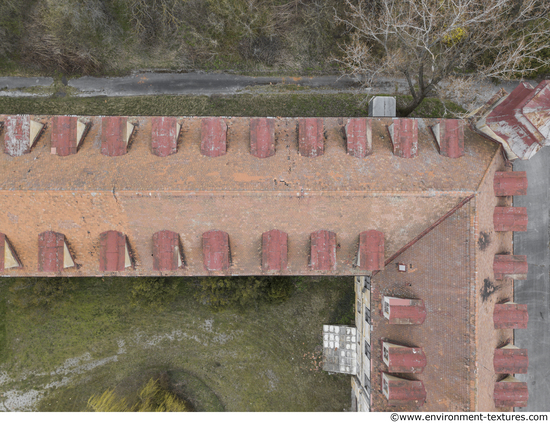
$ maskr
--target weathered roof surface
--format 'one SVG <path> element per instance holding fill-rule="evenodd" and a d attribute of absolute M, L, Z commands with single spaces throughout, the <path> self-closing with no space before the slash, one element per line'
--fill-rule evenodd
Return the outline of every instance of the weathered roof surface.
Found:
<path fill-rule="evenodd" d="M 218 157 L 226 154 L 227 148 L 227 125 L 223 118 L 216 117 L 212 118 L 201 118 L 201 139 L 200 150 L 202 155 L 209 157 Z"/>
<path fill-rule="evenodd" d="M 381 377 L 381 391 L 386 393 L 387 399 L 385 399 L 389 409 L 392 406 L 399 406 L 414 410 L 415 408 L 423 405 L 426 399 L 427 393 L 423 381 L 419 380 L 411 380 L 391 375 L 387 373 L 383 373 L 383 377 Z"/>
<path fill-rule="evenodd" d="M 394 155 L 401 158 L 415 158 L 418 154 L 418 122 L 416 119 L 404 118 L 394 118 L 392 123 L 388 127 L 389 134 L 392 142 Z"/>
<path fill-rule="evenodd" d="M 526 231 L 528 223 L 527 207 L 495 207 L 493 216 L 494 218 L 494 230 L 498 232 L 519 231 Z"/>
<path fill-rule="evenodd" d="M 268 273 L 286 271 L 288 264 L 288 234 L 279 230 L 273 229 L 262 234 L 262 268 L 264 272 L 270 272 Z"/>
<path fill-rule="evenodd" d="M 153 234 L 153 269 L 157 271 L 173 271 L 183 265 L 182 253 L 180 245 L 179 236 L 176 232 L 165 230 L 159 231 Z"/>
<path fill-rule="evenodd" d="M 391 341 L 387 342 L 383 342 L 383 362 L 384 360 L 390 373 L 410 373 L 417 374 L 422 373 L 427 363 L 426 357 L 422 349 L 418 347 L 409 347 L 392 344 Z"/>
<path fill-rule="evenodd" d="M 4 152 L 9 155 L 17 157 L 29 152 L 31 147 L 30 138 L 30 124 L 31 120 L 29 115 L 15 115 L 11 116 L 6 116 L 4 120 L 5 125 L 4 134 Z"/>
<path fill-rule="evenodd" d="M 527 257 L 524 255 L 508 255 L 510 254 L 503 255 L 499 254 L 495 256 L 493 264 L 493 270 L 496 280 L 502 279 L 505 277 L 510 277 L 522 280 L 527 279 L 528 267 Z"/>
<path fill-rule="evenodd" d="M 432 127 L 432 132 L 433 132 L 440 149 L 440 153 L 445 156 L 452 158 L 460 158 L 464 153 L 464 121 L 457 119 L 441 119 L 438 124 Z"/>
<path fill-rule="evenodd" d="M 347 153 L 358 158 L 363 158 L 368 155 L 372 154 L 372 120 L 364 118 L 350 118 L 345 127 Z"/>
<path fill-rule="evenodd" d="M 300 156 L 296 139 L 297 119 L 274 119 L 278 147 L 275 156 L 260 160 L 250 154 L 249 118 L 227 118 L 230 127 L 227 154 L 221 159 L 201 155 L 201 119 L 183 118 L 182 143 L 176 154 L 161 158 L 151 153 L 152 118 L 138 118 L 139 128 L 128 154 L 111 158 L 101 155 L 101 117 L 90 117 L 91 125 L 87 138 L 75 155 L 61 157 L 50 154 L 50 125 L 30 153 L 20 157 L 0 156 L 0 166 L 5 169 L 0 178 L 0 226 L 13 242 L 28 273 L 37 268 L 36 234 L 49 230 L 61 232 L 69 239 L 81 267 L 66 269 L 63 273 L 78 275 L 100 275 L 98 264 L 98 242 L 101 232 L 119 230 L 131 239 L 137 267 L 124 270 L 124 275 L 153 273 L 152 237 L 155 232 L 167 230 L 179 233 L 186 255 L 187 267 L 178 269 L 175 274 L 204 274 L 201 239 L 203 233 L 212 229 L 224 230 L 231 237 L 234 256 L 231 274 L 262 274 L 260 247 L 263 233 L 275 228 L 288 234 L 288 274 L 317 274 L 308 265 L 310 233 L 323 229 L 336 233 L 340 247 L 337 252 L 335 274 L 365 274 L 355 264 L 360 233 L 372 228 L 385 234 L 385 257 L 389 257 L 467 195 L 475 191 L 497 149 L 496 145 L 470 132 L 465 141 L 465 157 L 450 159 L 439 155 L 432 136 L 424 123 L 419 133 L 419 156 L 413 161 L 393 156 L 385 125 L 392 119 L 373 119 L 373 154 L 361 160 L 347 154 L 342 131 L 344 120 L 324 119 L 327 135 L 325 154 L 314 159 Z M 48 118 L 32 117 L 46 122 Z"/>
<path fill-rule="evenodd" d="M 494 390 L 494 402 L 497 407 L 523 407 L 527 406 L 528 398 L 529 396 L 527 384 L 526 382 L 521 382 L 511 375 L 505 378 L 505 379 L 495 383 Z"/>
<path fill-rule="evenodd" d="M 165 157 L 177 153 L 177 145 L 179 134 L 179 127 L 177 118 L 173 117 L 151 117 L 151 124 L 152 128 L 151 137 L 151 145 L 152 153 L 160 157 Z"/>
<path fill-rule="evenodd" d="M 63 262 L 65 238 L 63 234 L 50 231 L 42 232 L 38 237 L 38 245 L 39 249 L 38 256 L 38 271 L 43 272 L 59 272 L 63 270 Z"/>
<path fill-rule="evenodd" d="M 311 250 L 310 255 L 310 265 L 313 270 L 322 271 L 331 271 L 336 270 L 336 252 L 337 248 L 336 233 L 325 230 L 319 230 L 311 234 L 310 239 Z"/>
<path fill-rule="evenodd" d="M 507 303 L 495 304 L 494 308 L 493 319 L 495 329 L 523 329 L 527 328 L 529 318 L 527 305 L 508 302 Z"/>
<path fill-rule="evenodd" d="M 275 134 L 274 129 L 275 127 L 273 118 L 251 118 L 250 123 L 250 150 L 252 155 L 259 158 L 265 158 L 273 156 L 275 153 Z"/>
<path fill-rule="evenodd" d="M 385 250 L 384 235 L 381 231 L 371 230 L 362 232 L 359 237 L 358 258 L 357 266 L 361 269 L 371 271 L 381 270 L 384 266 L 384 254 Z"/>
<path fill-rule="evenodd" d="M 218 230 L 210 230 L 202 234 L 202 240 L 203 260 L 204 270 L 208 272 L 214 271 L 225 272 L 231 267 L 231 257 L 229 240 L 229 236 L 226 232 Z"/>
<path fill-rule="evenodd" d="M 119 272 L 125 270 L 126 254 L 127 242 L 126 237 L 122 232 L 111 230 L 103 232 L 99 236 L 99 251 L 96 253 L 99 257 L 99 272 Z"/>
<path fill-rule="evenodd" d="M 325 146 L 325 141 L 323 123 L 323 118 L 299 118 L 299 151 L 301 156 L 315 158 L 324 154 Z"/>
<path fill-rule="evenodd" d="M 495 349 L 494 358 L 494 368 L 496 373 L 501 374 L 527 374 L 529 362 L 527 349 L 520 349 L 512 345 L 508 345 L 504 347 Z"/>
<path fill-rule="evenodd" d="M 106 116 L 101 118 L 101 154 L 114 157 L 125 155 L 127 152 L 127 123 L 128 121 L 127 117 L 117 116 Z"/>
<path fill-rule="evenodd" d="M 510 172 L 496 172 L 494 179 L 494 191 L 496 196 L 507 196 L 526 195 L 528 186 L 528 182 L 526 172 L 514 171 Z"/>

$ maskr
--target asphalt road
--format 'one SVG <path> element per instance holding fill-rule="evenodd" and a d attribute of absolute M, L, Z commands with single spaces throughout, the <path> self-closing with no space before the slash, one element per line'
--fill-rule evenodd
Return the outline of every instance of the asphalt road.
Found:
<path fill-rule="evenodd" d="M 528 328 L 514 331 L 516 347 L 528 349 L 529 367 L 527 375 L 516 375 L 517 379 L 528 382 L 529 394 L 528 406 L 517 411 L 550 411 L 550 256 L 550 146 L 541 150 L 529 161 L 515 160 L 513 167 L 514 171 L 526 171 L 528 179 L 528 195 L 514 197 L 514 206 L 527 207 L 528 215 L 528 232 L 514 232 L 514 254 L 527 256 L 529 267 L 528 280 L 515 282 L 515 302 L 528 305 L 529 319 Z"/>

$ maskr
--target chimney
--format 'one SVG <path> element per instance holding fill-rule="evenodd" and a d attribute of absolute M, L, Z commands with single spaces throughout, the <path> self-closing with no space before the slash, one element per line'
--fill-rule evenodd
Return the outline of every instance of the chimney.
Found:
<path fill-rule="evenodd" d="M 385 296 L 384 296 L 382 301 L 383 307 L 383 316 L 388 320 L 389 324 L 400 324 L 419 325 L 423 323 L 426 317 L 426 311 L 423 300 L 413 299 L 407 299 Z"/>
<path fill-rule="evenodd" d="M 526 255 L 495 255 L 493 265 L 493 270 L 495 279 L 500 280 L 504 279 L 504 277 L 509 277 L 518 280 L 527 280 L 528 266 Z"/>
<path fill-rule="evenodd" d="M 106 272 L 124 271 L 126 268 L 133 267 L 133 263 L 130 256 L 127 238 L 123 233 L 116 231 L 107 231 L 100 234 L 100 252 L 99 259 L 100 271 Z"/>
<path fill-rule="evenodd" d="M 322 118 L 301 118 L 299 121 L 299 152 L 301 156 L 308 157 L 317 157 L 324 154 L 324 126 Z"/>
<path fill-rule="evenodd" d="M 203 248 L 203 259 L 204 269 L 207 271 L 227 271 L 230 266 L 230 254 L 229 237 L 227 233 L 219 230 L 211 230 L 202 234 Z"/>
<path fill-rule="evenodd" d="M 347 147 L 347 154 L 351 155 L 357 158 L 363 158 L 373 153 L 372 142 L 372 124 L 370 119 L 360 118 L 350 118 L 345 127 L 345 131 Z"/>
<path fill-rule="evenodd" d="M 374 230 L 368 230 L 370 231 L 361 232 L 359 236 L 359 247 L 356 264 L 361 270 L 373 271 L 382 270 L 384 267 L 384 235 L 382 232 Z"/>
<path fill-rule="evenodd" d="M 76 154 L 79 147 L 85 135 L 88 125 L 75 116 L 54 116 L 52 119 L 51 146 L 51 153 L 60 156 L 66 156 Z"/>
<path fill-rule="evenodd" d="M 510 374 L 504 379 L 495 383 L 494 394 L 495 407 L 526 407 L 528 402 L 528 396 L 529 398 L 527 383 L 525 382 L 521 382 Z"/>
<path fill-rule="evenodd" d="M 525 82 L 520 83 L 509 95 L 504 90 L 482 109 L 475 124 L 478 131 L 502 144 L 510 161 L 517 158 L 528 160 L 542 147 L 550 144 L 550 81 L 543 81 L 535 87 Z"/>
<path fill-rule="evenodd" d="M 431 127 L 432 132 L 439 147 L 439 151 L 441 155 L 451 158 L 458 158 L 464 156 L 464 125 L 463 120 L 455 119 L 441 119 L 437 124 Z"/>
<path fill-rule="evenodd" d="M 152 117 L 152 153 L 157 156 L 164 157 L 177 153 L 177 145 L 181 127 L 176 117 Z"/>
<path fill-rule="evenodd" d="M 259 158 L 266 158 L 275 155 L 275 141 L 274 120 L 271 118 L 250 118 L 250 150 L 252 155 Z"/>
<path fill-rule="evenodd" d="M 494 193 L 496 197 L 505 196 L 526 195 L 527 191 L 528 183 L 526 172 L 522 171 L 512 171 L 510 172 L 495 172 L 494 181 Z"/>
<path fill-rule="evenodd" d="M 287 243 L 288 237 L 286 233 L 279 230 L 274 229 L 262 234 L 262 268 L 263 272 L 281 272 L 287 270 Z"/>
<path fill-rule="evenodd" d="M 336 270 L 336 233 L 325 230 L 320 230 L 310 235 L 311 246 L 310 259 L 310 265 L 312 270 L 325 271 L 332 271 Z"/>
<path fill-rule="evenodd" d="M 5 234 L 0 233 L 0 273 L 7 269 L 18 268 L 22 268 L 23 266 L 21 262 L 17 256 L 14 249 Z"/>
<path fill-rule="evenodd" d="M 407 347 L 386 341 L 381 341 L 382 345 L 382 358 L 390 373 L 422 373 L 427 363 L 425 354 L 421 348 L 412 347 Z"/>
<path fill-rule="evenodd" d="M 523 329 L 527 328 L 529 316 L 528 315 L 527 305 L 517 304 L 512 302 L 508 302 L 503 304 L 495 304 L 493 318 L 495 329 Z"/>
<path fill-rule="evenodd" d="M 39 252 L 38 257 L 38 271 L 45 272 L 60 272 L 66 268 L 75 266 L 74 261 L 69 251 L 65 238 L 63 234 L 51 231 L 47 231 L 39 234 L 38 241 Z"/>
<path fill-rule="evenodd" d="M 388 128 L 393 147 L 393 154 L 398 157 L 405 158 L 415 158 L 418 154 L 418 123 L 416 119 L 402 118 L 394 118 L 392 123 Z"/>
<path fill-rule="evenodd" d="M 184 266 L 184 262 L 182 257 L 183 253 L 183 249 L 181 248 L 179 234 L 168 230 L 163 230 L 153 234 L 153 269 L 156 271 L 174 271 Z"/>
<path fill-rule="evenodd" d="M 129 122 L 127 117 L 117 116 L 107 116 L 102 117 L 101 140 L 101 154 L 114 157 L 124 155 L 127 153 L 128 144 L 134 130 L 134 125 Z"/>
<path fill-rule="evenodd" d="M 39 137 L 44 125 L 41 123 L 31 119 L 29 115 L 8 115 L 6 118 L 4 132 L 4 149 L 5 153 L 11 156 L 16 157 L 29 153 Z"/>
<path fill-rule="evenodd" d="M 528 358 L 528 353 L 526 349 L 520 349 L 512 344 L 509 344 L 503 347 L 495 349 L 494 354 L 494 369 L 496 374 L 523 374 L 527 373 L 529 361 Z"/>
<path fill-rule="evenodd" d="M 227 125 L 223 119 L 218 117 L 211 118 L 201 118 L 201 154 L 210 157 L 218 157 L 226 154 L 227 150 Z"/>
<path fill-rule="evenodd" d="M 383 372 L 381 377 L 382 391 L 390 406 L 422 406 L 426 399 L 426 391 L 422 381 L 410 380 L 394 376 L 387 373 Z"/>
<path fill-rule="evenodd" d="M 527 209 L 524 207 L 495 207 L 493 219 L 494 221 L 494 230 L 497 232 L 520 231 L 527 231 L 528 218 L 527 213 Z"/>

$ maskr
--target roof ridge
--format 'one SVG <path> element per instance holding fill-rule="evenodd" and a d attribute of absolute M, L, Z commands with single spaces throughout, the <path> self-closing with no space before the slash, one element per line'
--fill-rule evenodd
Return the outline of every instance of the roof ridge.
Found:
<path fill-rule="evenodd" d="M 385 261 L 384 267 L 389 264 L 404 252 L 415 244 L 426 235 L 438 226 L 444 221 L 472 199 L 477 194 L 472 194 L 461 201 L 431 225 L 419 234 Z M 380 271 L 373 272 L 373 276 L 380 272 Z"/>

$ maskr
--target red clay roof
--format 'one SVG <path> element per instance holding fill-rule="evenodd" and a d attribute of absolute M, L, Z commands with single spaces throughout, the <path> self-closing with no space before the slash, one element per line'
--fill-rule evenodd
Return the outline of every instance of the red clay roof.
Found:
<path fill-rule="evenodd" d="M 100 234 L 99 268 L 100 271 L 105 272 L 117 272 L 125 270 L 125 258 L 127 242 L 126 237 L 122 232 L 112 231 L 107 231 Z"/>
<path fill-rule="evenodd" d="M 389 314 L 388 323 L 390 324 L 405 325 L 420 325 L 426 320 L 426 308 L 422 299 L 410 299 L 406 298 L 384 297 L 383 304 L 384 302 L 384 313 Z M 386 310 L 386 306 L 389 308 Z"/>
<path fill-rule="evenodd" d="M 395 156 L 403 158 L 413 158 L 418 156 L 418 122 L 416 119 L 402 118 L 394 118 L 392 123 L 388 128 L 393 147 L 393 152 Z"/>
<path fill-rule="evenodd" d="M 152 151 L 156 156 L 163 157 L 168 156 L 177 152 L 177 144 L 179 135 L 177 118 L 173 117 L 155 117 L 151 118 L 152 125 L 151 142 Z"/>
<path fill-rule="evenodd" d="M 279 272 L 287 270 L 288 262 L 287 252 L 288 246 L 288 236 L 286 233 L 279 230 L 273 229 L 262 234 L 262 268 L 264 272 Z"/>
<path fill-rule="evenodd" d="M 422 349 L 423 348 L 413 347 L 395 346 L 384 342 L 382 353 L 384 357 L 382 359 L 388 362 L 387 366 L 389 373 L 413 373 L 418 374 L 422 373 L 427 364 L 426 357 Z"/>
<path fill-rule="evenodd" d="M 51 152 L 60 156 L 66 156 L 77 153 L 77 116 L 54 116 L 52 119 L 51 148 Z"/>
<path fill-rule="evenodd" d="M 363 158 L 373 153 L 372 146 L 372 124 L 371 119 L 361 118 L 349 118 L 345 128 L 347 153 L 352 156 L 358 158 Z"/>
<path fill-rule="evenodd" d="M 462 120 L 454 119 L 440 119 L 438 130 L 436 127 L 432 127 L 432 131 L 434 132 L 434 136 L 439 139 L 440 154 L 452 158 L 458 158 L 464 156 L 464 123 Z"/>
<path fill-rule="evenodd" d="M 320 230 L 311 234 L 311 245 L 310 262 L 312 270 L 323 271 L 328 271 L 335 270 L 336 266 L 336 251 L 337 247 L 336 240 L 336 234 L 333 232 L 325 230 Z"/>
<path fill-rule="evenodd" d="M 64 259 L 64 248 L 65 238 L 63 234 L 50 231 L 39 234 L 38 241 L 39 252 L 38 263 L 38 271 L 43 272 L 59 272 L 63 270 Z"/>
<path fill-rule="evenodd" d="M 494 365 L 495 373 L 500 374 L 523 374 L 527 373 L 529 364 L 528 353 L 526 349 L 512 348 L 496 348 L 494 355 Z"/>
<path fill-rule="evenodd" d="M 30 151 L 29 143 L 30 137 L 30 115 L 9 115 L 5 118 L 4 141 L 4 149 L 5 153 L 11 156 L 20 156 Z"/>
<path fill-rule="evenodd" d="M 494 401 L 496 407 L 526 407 L 528 402 L 529 395 L 528 390 L 527 383 L 518 381 L 510 376 L 504 380 L 495 383 L 494 390 Z"/>
<path fill-rule="evenodd" d="M 108 156 L 121 156 L 127 154 L 127 145 L 126 141 L 127 131 L 127 117 L 115 116 L 107 116 L 101 118 L 101 154 Z"/>
<path fill-rule="evenodd" d="M 495 255 L 493 265 L 493 270 L 495 279 L 500 280 L 506 277 L 511 277 L 515 279 L 527 279 L 528 267 L 527 257 L 524 255 Z"/>
<path fill-rule="evenodd" d="M 259 158 L 265 158 L 273 156 L 275 153 L 275 143 L 274 120 L 270 118 L 250 118 L 250 150 L 252 155 Z"/>
<path fill-rule="evenodd" d="M 183 265 L 182 254 L 180 244 L 179 235 L 175 232 L 165 230 L 153 233 L 153 269 L 157 271 L 172 271 L 177 270 L 180 265 L 180 261 Z"/>
<path fill-rule="evenodd" d="M 202 155 L 209 157 L 218 157 L 226 154 L 227 148 L 227 126 L 223 118 L 213 117 L 215 118 L 201 118 L 201 141 L 200 150 Z"/>
<path fill-rule="evenodd" d="M 301 156 L 306 157 L 315 157 L 322 156 L 324 153 L 325 145 L 323 118 L 299 118 L 299 151 Z"/>
<path fill-rule="evenodd" d="M 385 378 L 381 376 L 381 390 L 387 392 L 387 404 L 391 406 L 402 406 L 415 407 L 422 406 L 426 399 L 426 390 L 422 381 L 393 377 L 387 381 L 387 386 L 384 386 L 386 382 Z"/>
<path fill-rule="evenodd" d="M 495 196 L 507 196 L 526 195 L 527 193 L 528 184 L 526 172 L 522 171 L 513 171 L 511 172 L 495 172 L 494 183 L 494 190 Z"/>
<path fill-rule="evenodd" d="M 498 232 L 523 231 L 527 231 L 528 219 L 527 211 L 526 207 L 495 207 L 493 216 L 494 220 L 494 230 Z"/>
<path fill-rule="evenodd" d="M 229 237 L 227 233 L 219 230 L 211 230 L 206 232 L 202 236 L 203 264 L 206 271 L 226 271 L 230 268 L 231 259 L 229 241 Z"/>

